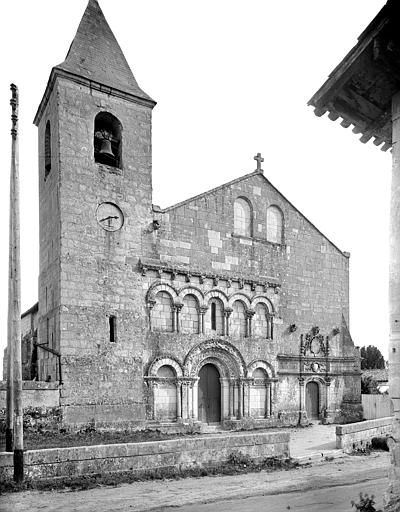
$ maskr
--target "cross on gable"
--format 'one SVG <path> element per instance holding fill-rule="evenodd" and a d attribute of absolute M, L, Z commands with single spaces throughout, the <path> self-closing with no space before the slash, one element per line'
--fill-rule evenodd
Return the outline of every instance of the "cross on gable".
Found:
<path fill-rule="evenodd" d="M 262 158 L 261 153 L 257 153 L 256 157 L 255 155 L 253 159 L 257 161 L 257 171 L 262 170 L 261 167 L 261 163 L 264 162 L 264 158 Z"/>

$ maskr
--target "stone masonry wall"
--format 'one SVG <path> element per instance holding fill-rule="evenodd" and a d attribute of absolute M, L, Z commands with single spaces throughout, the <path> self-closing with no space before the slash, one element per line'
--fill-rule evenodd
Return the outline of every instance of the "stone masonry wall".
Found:
<path fill-rule="evenodd" d="M 24 470 L 27 478 L 40 479 L 50 479 L 74 477 L 85 475 L 123 471 L 150 471 L 159 468 L 178 468 L 183 469 L 195 466 L 214 465 L 226 461 L 231 453 L 239 452 L 257 461 L 267 458 L 274 457 L 285 459 L 289 457 L 289 432 L 264 433 L 250 434 L 234 434 L 197 437 L 164 441 L 139 443 L 77 447 L 29 451 L 24 455 Z M 12 479 L 13 469 L 12 453 L 0 453 L 0 479 L 5 480 Z"/>
<path fill-rule="evenodd" d="M 157 214 L 159 229 L 143 238 L 150 263 L 163 269 L 161 274 L 157 271 L 147 271 L 143 283 L 144 292 L 160 285 L 170 296 L 170 302 L 184 300 L 186 293 L 197 293 L 198 308 L 205 307 L 205 333 L 192 334 L 180 332 L 170 333 L 154 332 L 148 335 L 152 359 L 162 354 L 171 354 L 181 362 L 192 347 L 217 333 L 210 328 L 210 310 L 213 295 L 222 294 L 233 308 L 229 321 L 230 325 L 229 339 L 239 350 L 247 365 L 257 359 L 268 361 L 279 379 L 275 388 L 275 413 L 280 414 L 291 414 L 298 412 L 300 400 L 299 363 L 300 334 L 309 332 L 313 326 L 319 326 L 320 332 L 329 337 L 331 362 L 330 385 L 327 391 L 322 375 L 306 373 L 306 383 L 316 379 L 320 384 L 321 411 L 325 409 L 327 400 L 333 416 L 340 418 L 342 399 L 360 399 L 359 373 L 356 368 L 354 346 L 347 332 L 348 310 L 348 255 L 341 252 L 311 224 L 258 172 Z M 246 309 L 252 308 L 258 313 L 252 302 L 260 295 L 265 296 L 274 312 L 273 327 L 273 339 L 266 339 L 267 326 L 265 320 L 262 328 L 254 314 L 252 337 L 246 335 Z M 234 199 L 244 196 L 252 205 L 253 237 L 237 236 L 234 232 Z M 266 210 L 269 205 L 277 205 L 283 213 L 284 223 L 282 244 L 266 242 Z M 274 282 L 281 286 L 275 288 L 248 284 L 246 280 Z M 278 358 L 282 353 L 293 359 L 285 361 Z M 297 327 L 293 333 L 289 327 L 293 324 Z M 216 283 L 212 275 L 220 276 Z M 334 328 L 340 328 L 339 334 L 335 334 Z M 154 308 L 160 308 L 157 299 Z M 243 302 L 233 302 L 235 297 Z M 156 314 L 163 318 L 161 310 Z"/>
<path fill-rule="evenodd" d="M 160 216 L 160 228 L 152 238 L 151 244 L 146 240 L 152 256 L 163 264 L 236 277 L 275 278 L 281 285 L 279 316 L 286 327 L 281 333 L 284 353 L 298 353 L 297 343 L 293 343 L 293 338 L 298 339 L 298 334 L 307 332 L 314 325 L 318 325 L 324 333 L 331 334 L 333 328 L 341 326 L 341 314 L 348 321 L 349 309 L 348 288 L 349 256 L 341 252 L 308 221 L 259 173 L 254 173 L 244 179 L 240 179 L 174 207 L 168 208 Z M 244 197 L 252 204 L 253 218 L 253 237 L 234 235 L 233 203 L 237 197 Z M 283 244 L 266 242 L 267 207 L 276 204 L 284 214 Z M 332 354 L 337 356 L 352 355 L 344 353 L 340 336 L 334 338 L 331 346 Z M 287 332 L 287 324 L 296 324 L 298 329 L 295 337 Z"/>
<path fill-rule="evenodd" d="M 52 122 L 52 170 L 45 181 L 43 163 L 39 161 L 41 224 L 39 341 L 61 352 L 64 384 L 60 395 L 64 421 L 69 424 L 94 423 L 98 426 L 129 426 L 155 420 L 153 406 L 154 392 L 145 378 L 153 361 L 167 355 L 182 365 L 190 350 L 212 338 L 224 339 L 238 349 L 244 365 L 243 378 L 254 361 L 264 361 L 271 383 L 271 399 L 274 418 L 289 417 L 292 424 L 298 422 L 300 402 L 299 365 L 300 336 L 316 325 L 330 340 L 333 371 L 329 397 L 332 410 L 339 409 L 354 376 L 354 346 L 345 336 L 342 319 L 348 322 L 348 259 L 311 224 L 259 173 L 254 173 L 175 207 L 154 214 L 151 203 L 151 108 L 143 105 L 58 78 L 39 127 L 39 142 L 42 148 L 47 119 Z M 122 165 L 120 169 L 96 163 L 93 154 L 94 120 L 98 112 L 109 112 L 118 119 L 122 127 Z M 234 233 L 233 201 L 242 196 L 252 205 L 252 236 L 239 236 Z M 95 216 L 101 202 L 111 202 L 119 207 L 124 217 L 122 228 L 113 232 L 103 229 Z M 282 243 L 266 242 L 266 207 L 276 205 L 284 215 Z M 219 301 L 218 330 L 211 330 L 211 300 Z M 228 384 L 221 396 L 227 419 Z M 327 398 L 329 392 L 321 388 L 321 413 Z M 189 391 L 185 388 L 180 405 L 185 410 Z M 232 407 L 238 416 L 242 413 L 236 396 Z M 114 336 L 110 336 L 110 316 L 116 320 Z M 143 262 L 153 261 L 153 270 L 144 271 Z M 280 359 L 282 354 L 296 358 L 287 364 Z M 323 379 L 323 375 L 311 375 L 307 378 Z M 343 373 L 350 377 L 346 386 Z M 187 421 L 193 412 L 186 410 Z"/>
<path fill-rule="evenodd" d="M 134 422 L 144 420 L 142 361 L 146 353 L 145 333 L 146 317 L 137 262 L 141 253 L 141 233 L 151 224 L 151 109 L 147 107 L 81 86 L 62 78 L 58 78 L 39 128 L 39 140 L 43 142 L 43 132 L 48 117 L 56 119 L 53 141 L 55 145 L 53 154 L 57 156 L 58 164 L 45 183 L 41 173 L 41 216 L 44 224 L 41 245 L 41 274 L 39 284 L 41 311 L 41 319 L 39 332 L 40 342 L 45 342 L 48 335 L 46 327 L 47 317 L 54 311 L 56 330 L 56 345 L 62 353 L 63 383 L 61 402 L 66 409 L 65 422 L 89 422 L 95 417 L 100 421 L 122 421 L 128 418 Z M 122 170 L 95 163 L 93 149 L 95 115 L 105 111 L 118 118 L 122 126 Z M 124 215 L 124 228 L 114 232 L 103 230 L 96 218 L 97 206 L 103 202 L 111 202 L 118 205 Z M 109 316 L 116 316 L 117 338 L 116 343 L 110 343 Z M 51 247 L 55 250 L 53 258 L 47 256 Z M 53 294 L 51 283 L 56 287 Z"/>

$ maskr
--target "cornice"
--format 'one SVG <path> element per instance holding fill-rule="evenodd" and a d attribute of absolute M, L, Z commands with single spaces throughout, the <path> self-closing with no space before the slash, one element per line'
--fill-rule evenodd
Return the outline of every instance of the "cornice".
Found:
<path fill-rule="evenodd" d="M 79 75 L 67 71 L 57 67 L 54 67 L 51 72 L 46 88 L 45 92 L 40 103 L 33 122 L 37 126 L 39 125 L 41 118 L 46 107 L 51 93 L 58 77 L 67 79 L 77 84 L 86 86 L 91 90 L 95 90 L 106 94 L 112 96 L 153 109 L 156 104 L 155 100 L 148 100 L 94 81 L 88 79 Z"/>

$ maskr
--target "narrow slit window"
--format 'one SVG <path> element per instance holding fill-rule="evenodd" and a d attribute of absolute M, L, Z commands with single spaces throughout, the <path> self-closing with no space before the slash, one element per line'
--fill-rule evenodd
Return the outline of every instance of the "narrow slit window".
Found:
<path fill-rule="evenodd" d="M 116 341 L 116 317 L 114 316 L 110 316 L 109 319 L 109 340 L 111 343 L 115 343 Z"/>
<path fill-rule="evenodd" d="M 51 122 L 47 121 L 45 132 L 45 179 L 47 178 L 51 170 L 51 134 L 50 123 Z"/>
<path fill-rule="evenodd" d="M 212 330 L 216 330 L 216 305 L 214 301 L 212 304 L 211 302 L 211 328 Z"/>

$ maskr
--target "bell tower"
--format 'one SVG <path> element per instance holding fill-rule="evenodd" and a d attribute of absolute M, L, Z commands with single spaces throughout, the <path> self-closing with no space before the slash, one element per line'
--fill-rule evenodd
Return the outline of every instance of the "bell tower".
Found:
<path fill-rule="evenodd" d="M 142 311 L 140 274 L 136 266 L 142 252 L 141 241 L 142 233 L 152 222 L 151 142 L 151 115 L 155 103 L 139 86 L 96 0 L 90 0 L 64 63 L 53 68 L 34 121 L 39 131 L 40 269 L 39 282 L 39 315 L 38 342 L 48 349 L 38 350 L 39 379 L 63 380 L 61 399 L 66 423 L 105 422 L 113 415 L 124 421 L 133 417 L 140 419 L 144 414 L 143 399 L 134 379 L 135 371 L 141 373 L 141 336 L 146 318 Z"/>

